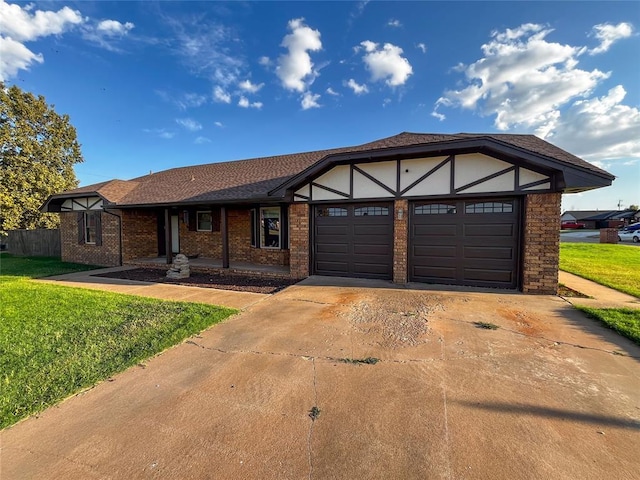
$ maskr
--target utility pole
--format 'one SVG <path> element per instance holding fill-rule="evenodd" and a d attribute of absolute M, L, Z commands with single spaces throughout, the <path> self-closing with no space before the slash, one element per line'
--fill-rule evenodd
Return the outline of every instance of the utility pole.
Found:
<path fill-rule="evenodd" d="M 622 204 L 622 200 L 621 198 L 618 202 L 618 211 L 622 210 L 621 209 Z"/>

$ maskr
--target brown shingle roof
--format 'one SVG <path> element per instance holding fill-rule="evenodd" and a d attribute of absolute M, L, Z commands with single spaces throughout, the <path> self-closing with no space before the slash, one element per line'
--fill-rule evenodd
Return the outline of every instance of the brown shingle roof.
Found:
<path fill-rule="evenodd" d="M 125 181 L 115 180 L 87 186 L 67 192 L 60 195 L 75 195 L 83 193 L 96 192 L 103 196 L 108 202 L 123 206 L 138 205 L 233 201 L 267 197 L 267 193 L 328 155 L 351 152 L 356 152 L 481 138 L 490 138 L 547 157 L 556 161 L 585 169 L 592 172 L 612 178 L 608 173 L 561 149 L 532 135 L 490 134 L 426 134 L 405 132 L 397 135 L 357 146 L 236 161 L 215 163 L 170 169 Z"/>

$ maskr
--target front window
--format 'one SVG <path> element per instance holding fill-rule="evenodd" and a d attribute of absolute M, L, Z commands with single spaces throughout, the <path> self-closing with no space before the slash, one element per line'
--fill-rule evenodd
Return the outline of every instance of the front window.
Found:
<path fill-rule="evenodd" d="M 423 205 L 416 205 L 414 210 L 414 214 L 419 215 L 431 215 L 452 214 L 456 214 L 456 206 L 452 204 L 427 204 Z"/>
<path fill-rule="evenodd" d="M 197 211 L 197 231 L 212 231 L 212 215 L 211 211 Z"/>
<path fill-rule="evenodd" d="M 266 207 L 260 209 L 260 246 L 263 248 L 280 248 L 281 237 L 280 232 L 281 232 L 280 225 L 281 225 L 280 218 L 280 207 Z"/>
<path fill-rule="evenodd" d="M 84 234 L 84 239 L 86 244 L 96 244 L 97 222 L 97 212 L 84 212 L 84 227 L 85 225 Z"/>
<path fill-rule="evenodd" d="M 389 211 L 388 207 L 372 206 L 367 206 L 365 207 L 359 207 L 355 208 L 354 213 L 355 216 L 389 216 Z"/>

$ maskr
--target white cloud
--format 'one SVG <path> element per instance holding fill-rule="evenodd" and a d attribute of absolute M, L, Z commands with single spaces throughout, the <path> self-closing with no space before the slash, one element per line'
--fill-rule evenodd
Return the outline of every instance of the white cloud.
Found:
<path fill-rule="evenodd" d="M 321 96 L 318 94 L 314 94 L 310 92 L 305 92 L 302 96 L 301 103 L 302 109 L 307 110 L 313 108 L 319 108 L 322 106 L 317 102 Z"/>
<path fill-rule="evenodd" d="M 436 102 L 436 106 L 456 106 L 479 111 L 480 115 L 495 116 L 494 125 L 500 130 L 506 130 L 518 126 L 534 129 L 543 136 L 552 130 L 559 117 L 559 108 L 574 98 L 588 96 L 601 80 L 608 78 L 610 74 L 597 70 L 587 71 L 576 68 L 578 56 L 585 52 L 585 48 L 548 42 L 545 38 L 553 31 L 537 24 L 524 24 L 517 28 L 491 34 L 492 39 L 482 47 L 483 57 L 471 65 L 459 65 L 455 70 L 463 71 L 466 77 L 466 86 L 459 90 L 449 90 Z"/>
<path fill-rule="evenodd" d="M 385 43 L 383 47 L 379 48 L 377 43 L 366 40 L 359 44 L 367 51 L 363 58 L 366 68 L 370 71 L 372 81 L 377 81 L 384 80 L 387 85 L 393 87 L 403 85 L 413 72 L 412 67 L 407 59 L 402 57 L 403 49 L 390 43 Z"/>
<path fill-rule="evenodd" d="M 282 85 L 285 89 L 303 93 L 318 74 L 313 68 L 314 65 L 308 52 L 318 51 L 323 47 L 320 38 L 321 34 L 318 30 L 314 30 L 304 24 L 304 18 L 290 20 L 288 26 L 292 33 L 285 36 L 280 45 L 288 50 L 287 54 L 280 55 L 276 69 L 276 74 L 281 81 Z"/>
<path fill-rule="evenodd" d="M 253 84 L 250 80 L 241 81 L 238 85 L 241 90 L 251 93 L 257 93 L 264 85 L 264 83 L 257 84 Z"/>
<path fill-rule="evenodd" d="M 427 47 L 425 43 L 418 43 L 417 45 L 416 43 L 416 48 L 420 49 L 423 52 L 421 53 L 426 53 L 427 49 Z"/>
<path fill-rule="evenodd" d="M 28 69 L 33 62 L 42 63 L 44 60 L 42 54 L 35 54 L 22 44 L 10 38 L 5 38 L 0 36 L 0 81 L 5 81 L 9 78 L 15 76 L 19 70 L 23 70 Z"/>
<path fill-rule="evenodd" d="M 187 130 L 194 132 L 197 131 L 201 130 L 203 128 L 201 124 L 195 120 L 194 120 L 190 118 L 181 118 L 175 120 L 177 124 L 178 124 Z"/>
<path fill-rule="evenodd" d="M 270 58 L 266 56 L 263 56 L 259 58 L 258 63 L 263 66 L 267 67 L 271 65 L 272 63 L 271 59 Z"/>
<path fill-rule="evenodd" d="M 600 41 L 600 45 L 590 50 L 588 54 L 593 55 L 605 52 L 617 41 L 621 39 L 630 37 L 633 33 L 633 27 L 630 23 L 622 22 L 617 25 L 605 24 L 600 24 L 593 26 L 592 35 Z"/>
<path fill-rule="evenodd" d="M 211 141 L 209 138 L 201 136 L 198 136 L 194 141 L 195 144 L 200 144 L 211 143 Z"/>
<path fill-rule="evenodd" d="M 32 15 L 30 5 L 25 6 L 24 8 L 17 4 L 9 4 L 0 0 L 0 31 L 3 37 L 9 37 L 18 42 L 32 41 L 40 37 L 61 34 L 84 21 L 79 11 L 73 10 L 66 6 L 56 12 L 50 11 L 36 10 Z"/>
<path fill-rule="evenodd" d="M 393 101 L 389 98 L 385 98 L 382 104 L 383 108 L 391 104 L 392 102 Z"/>
<path fill-rule="evenodd" d="M 216 102 L 229 104 L 231 101 L 231 95 L 227 92 L 220 86 L 215 86 L 213 92 L 213 97 Z"/>
<path fill-rule="evenodd" d="M 368 88 L 366 84 L 361 84 L 363 85 L 358 84 L 354 79 L 350 79 L 346 82 L 346 86 L 347 86 L 352 89 L 355 94 L 358 95 L 368 93 Z"/>
<path fill-rule="evenodd" d="M 397 19 L 391 19 L 387 22 L 387 26 L 388 26 L 396 28 L 402 27 L 402 23 Z"/>
<path fill-rule="evenodd" d="M 434 109 L 431 113 L 431 117 L 432 116 L 440 121 L 444 121 L 446 118 L 446 116 L 445 115 L 438 112 Z"/>
<path fill-rule="evenodd" d="M 17 4 L 9 4 L 0 0 L 0 80 L 4 81 L 16 75 L 18 71 L 27 69 L 34 63 L 44 63 L 44 56 L 40 53 L 34 53 L 25 46 L 24 42 L 33 41 L 41 37 L 53 35 L 59 35 L 71 29 L 85 21 L 79 12 L 66 7 L 56 11 L 49 11 L 37 10 L 32 13 L 33 7 L 32 3 L 23 7 Z"/>
<path fill-rule="evenodd" d="M 172 31 L 172 49 L 186 67 L 194 74 L 209 79 L 216 84 L 225 87 L 235 83 L 245 68 L 243 57 L 231 49 L 236 45 L 237 34 L 228 26 L 212 21 L 204 21 L 201 15 L 194 15 L 172 16 L 164 15 L 163 19 Z"/>
<path fill-rule="evenodd" d="M 238 102 L 238 106 L 242 107 L 243 108 L 251 108 L 260 109 L 264 106 L 262 102 L 250 102 L 246 97 L 242 96 L 241 96 Z"/>
<path fill-rule="evenodd" d="M 605 96 L 576 101 L 571 106 L 558 120 L 553 130 L 548 134 L 548 139 L 559 146 L 589 161 L 600 161 L 635 157 L 640 159 L 640 110 L 636 107 L 632 107 L 621 104 L 627 94 L 623 86 L 619 85 L 608 91 Z"/>
<path fill-rule="evenodd" d="M 224 126 L 222 122 L 218 121 L 214 122 L 214 124 L 216 127 L 223 128 Z"/>
<path fill-rule="evenodd" d="M 143 129 L 144 132 L 147 133 L 151 134 L 160 138 L 167 139 L 171 139 L 175 136 L 175 132 L 169 131 L 165 129 Z"/>
<path fill-rule="evenodd" d="M 123 36 L 125 35 L 134 28 L 134 24 L 130 22 L 122 23 L 116 20 L 104 20 L 98 23 L 96 30 L 101 33 L 108 36 Z"/>
<path fill-rule="evenodd" d="M 339 96 L 340 94 L 332 89 L 333 88 L 329 87 L 326 89 L 326 93 L 332 96 Z"/>
<path fill-rule="evenodd" d="M 176 95 L 172 95 L 163 90 L 155 90 L 155 92 L 160 98 L 169 103 L 173 104 L 181 110 L 186 110 L 189 108 L 199 107 L 203 105 L 207 102 L 207 96 L 189 92 Z"/>

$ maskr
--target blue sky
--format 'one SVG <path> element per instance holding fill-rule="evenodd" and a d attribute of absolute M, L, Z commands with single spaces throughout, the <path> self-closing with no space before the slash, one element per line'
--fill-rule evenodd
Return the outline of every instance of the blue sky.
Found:
<path fill-rule="evenodd" d="M 235 2 L 57 2 L 13 3 L 0 0 L 0 79 L 45 97 L 61 113 L 69 114 L 82 146 L 85 162 L 75 169 L 82 186 L 114 178 L 126 179 L 174 167 L 359 144 L 405 131 L 437 133 L 476 132 L 534 133 L 618 176 L 612 187 L 564 197 L 563 209 L 612 209 L 640 203 L 640 11 L 638 2 Z"/>

